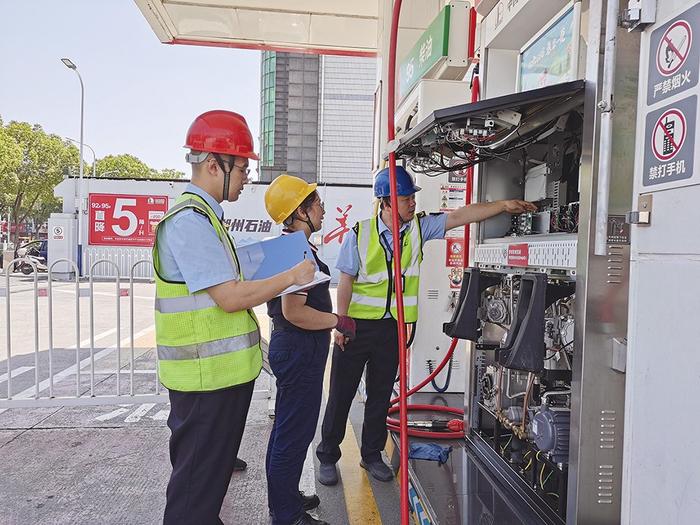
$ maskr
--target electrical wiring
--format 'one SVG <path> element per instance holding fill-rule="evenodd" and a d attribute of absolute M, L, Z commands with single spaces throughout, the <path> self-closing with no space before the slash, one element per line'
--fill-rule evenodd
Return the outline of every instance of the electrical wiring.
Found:
<path fill-rule="evenodd" d="M 539 477 L 541 490 L 544 490 L 544 487 L 547 482 L 551 476 L 555 470 L 551 470 L 546 478 L 543 479 L 544 475 L 544 470 L 546 466 L 547 465 L 543 463 L 542 468 L 541 468 Z"/>
<path fill-rule="evenodd" d="M 500 447 L 501 453 L 503 454 L 505 453 L 505 449 L 509 446 L 512 441 L 513 437 L 512 433 L 509 439 L 506 443 L 506 444 Z"/>

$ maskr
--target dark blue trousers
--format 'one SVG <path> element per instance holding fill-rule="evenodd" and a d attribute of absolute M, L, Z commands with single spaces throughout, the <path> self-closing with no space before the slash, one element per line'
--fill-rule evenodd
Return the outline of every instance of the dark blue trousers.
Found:
<path fill-rule="evenodd" d="M 274 422 L 267 450 L 266 467 L 268 490 L 268 503 L 273 519 L 273 525 L 289 525 L 298 519 L 303 512 L 299 491 L 299 483 L 307 451 L 315 434 L 321 404 L 323 376 L 330 343 L 330 332 L 312 332 L 289 328 L 273 330 L 269 346 L 269 362 L 277 380 L 277 390 Z"/>
<path fill-rule="evenodd" d="M 214 525 L 222 524 L 219 514 L 223 500 L 226 494 L 241 441 L 254 387 L 254 381 L 230 388 L 212 392 L 187 392 L 169 391 L 171 409 L 167 424 L 172 432 L 170 440 L 170 457 L 173 469 L 167 489 L 167 499 L 164 517 L 164 525 Z"/>

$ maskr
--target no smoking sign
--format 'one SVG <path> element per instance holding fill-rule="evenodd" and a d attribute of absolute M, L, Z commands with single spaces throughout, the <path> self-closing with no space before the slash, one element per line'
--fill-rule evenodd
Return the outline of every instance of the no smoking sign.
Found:
<path fill-rule="evenodd" d="M 678 20 L 667 29 L 662 36 L 657 49 L 656 63 L 658 71 L 665 76 L 670 76 L 677 72 L 685 62 L 691 49 L 692 41 L 692 29 L 688 22 L 684 20 Z"/>
<path fill-rule="evenodd" d="M 700 55 L 693 29 L 700 27 L 700 5 L 696 5 L 653 31 L 650 40 L 647 97 L 647 104 L 651 105 L 683 92 L 697 85 L 699 73 Z"/>

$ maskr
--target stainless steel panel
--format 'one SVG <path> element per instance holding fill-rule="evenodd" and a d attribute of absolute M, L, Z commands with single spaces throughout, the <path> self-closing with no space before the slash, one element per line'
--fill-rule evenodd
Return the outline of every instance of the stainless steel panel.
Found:
<path fill-rule="evenodd" d="M 600 153 L 598 149 L 600 119 L 597 107 L 601 94 L 603 38 L 607 3 L 603 0 L 588 0 L 581 5 L 588 25 L 585 109 L 580 184 L 579 232 L 577 262 L 577 289 L 574 363 L 567 524 L 619 524 L 620 514 L 623 421 L 625 376 L 611 368 L 611 345 L 613 339 L 626 337 L 627 327 L 629 264 L 629 246 L 613 246 L 606 256 L 593 256 L 593 240 L 596 181 Z M 631 209 L 632 183 L 634 160 L 636 106 L 640 35 L 619 29 L 617 33 L 618 48 L 615 89 L 616 107 L 614 117 L 609 213 L 622 215 Z M 610 265 L 615 267 L 612 275 Z"/>

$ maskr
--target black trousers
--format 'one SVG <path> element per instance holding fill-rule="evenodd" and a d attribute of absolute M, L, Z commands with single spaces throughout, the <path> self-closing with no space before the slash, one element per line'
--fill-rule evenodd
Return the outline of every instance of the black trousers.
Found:
<path fill-rule="evenodd" d="M 271 525 L 287 525 L 293 523 L 303 514 L 302 501 L 299 494 L 299 483 L 308 449 L 315 435 L 322 397 L 323 378 L 330 342 L 330 332 L 312 332 L 290 328 L 274 329 L 269 346 L 269 361 L 276 378 L 277 390 L 275 410 L 275 418 L 268 445 L 266 460 L 266 474 L 268 486 L 268 504 L 273 517 Z"/>
<path fill-rule="evenodd" d="M 166 494 L 167 498 L 164 519 L 164 525 L 200 524 L 205 525 L 222 524 L 219 514 L 223 500 L 226 494 L 242 437 L 254 387 L 254 381 L 230 388 L 212 392 L 187 392 L 169 391 L 171 407 L 168 424 L 171 430 L 170 447 L 170 460 L 173 468 Z"/>
<path fill-rule="evenodd" d="M 357 326 L 356 339 L 345 345 L 345 351 L 334 344 L 329 394 L 322 426 L 322 440 L 316 450 L 317 457 L 323 463 L 336 463 L 341 456 L 340 445 L 344 438 L 349 410 L 359 384 L 363 371 L 366 365 L 366 400 L 362 433 L 361 456 L 367 462 L 379 461 L 387 439 L 386 419 L 398 365 L 398 347 L 397 324 L 394 319 L 368 320 L 356 319 Z"/>

